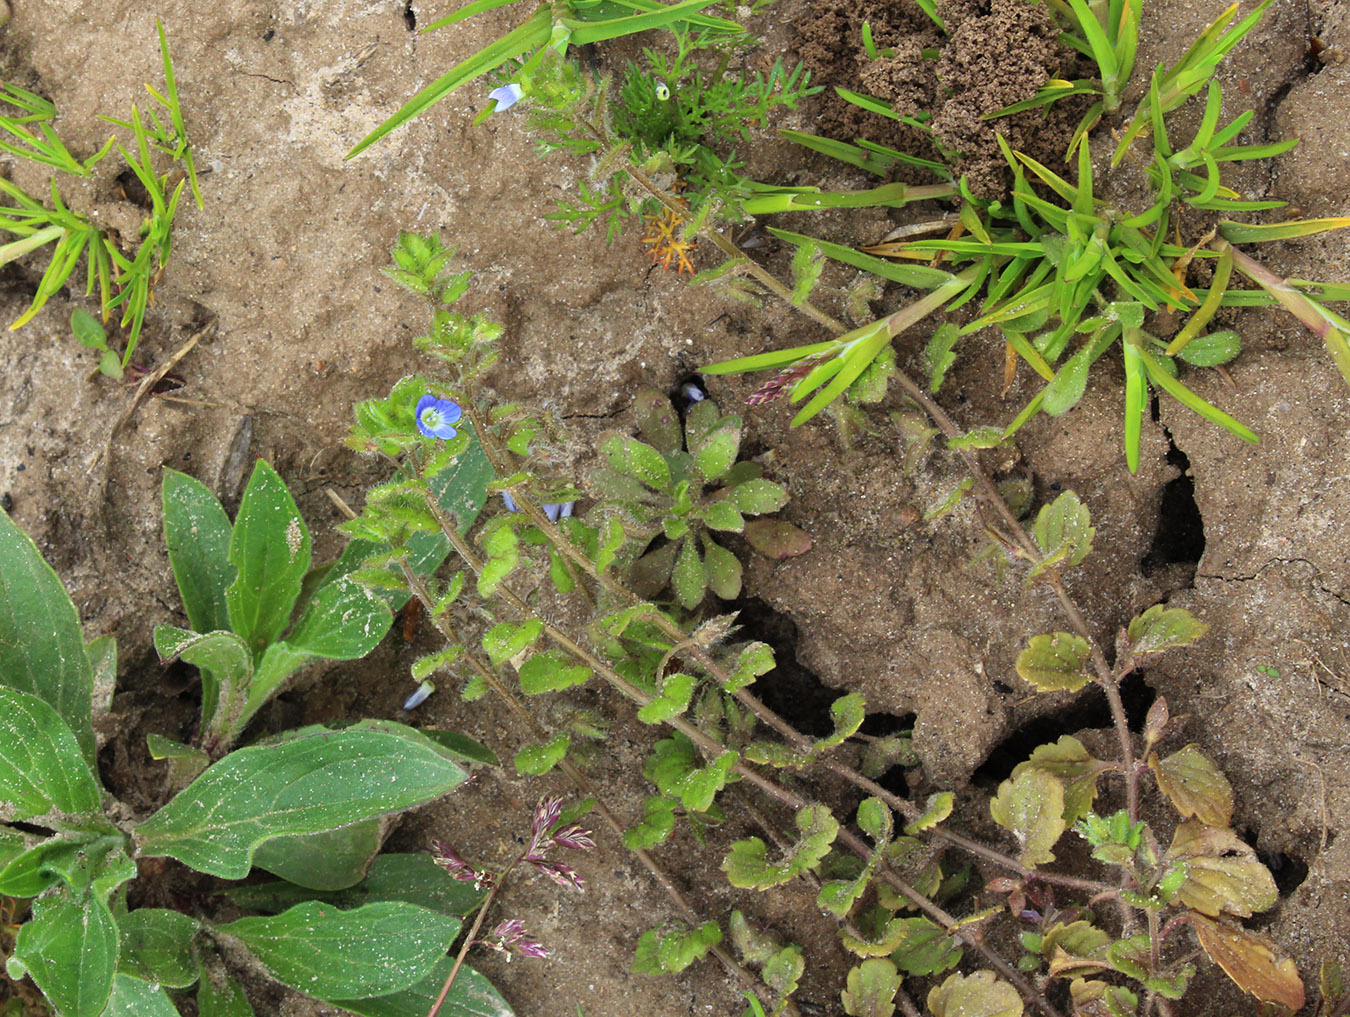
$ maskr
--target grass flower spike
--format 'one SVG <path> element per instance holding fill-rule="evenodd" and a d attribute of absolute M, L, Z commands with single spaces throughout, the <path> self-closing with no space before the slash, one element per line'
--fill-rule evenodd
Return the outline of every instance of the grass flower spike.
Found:
<path fill-rule="evenodd" d="M 458 432 L 454 425 L 460 420 L 462 413 L 461 407 L 451 400 L 439 399 L 430 393 L 420 398 L 416 406 L 415 413 L 418 429 L 424 436 L 446 440 L 454 439 Z"/>

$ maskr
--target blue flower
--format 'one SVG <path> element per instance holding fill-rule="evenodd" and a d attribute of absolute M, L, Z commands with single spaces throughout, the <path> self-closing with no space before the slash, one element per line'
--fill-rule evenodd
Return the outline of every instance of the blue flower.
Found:
<path fill-rule="evenodd" d="M 519 101 L 523 95 L 523 91 L 520 85 L 513 82 L 491 90 L 488 94 L 490 99 L 497 101 L 495 111 L 499 112 L 508 109 Z"/>
<path fill-rule="evenodd" d="M 572 516 L 575 502 L 570 501 L 565 503 L 549 503 L 542 506 L 544 512 L 549 521 L 556 523 L 561 518 Z M 502 492 L 501 496 L 506 507 L 512 513 L 518 512 L 518 508 L 509 492 Z"/>
<path fill-rule="evenodd" d="M 439 399 L 430 393 L 420 398 L 416 406 L 415 413 L 417 425 L 422 434 L 428 437 L 446 440 L 453 439 L 458 433 L 454 425 L 461 419 L 462 413 L 461 407 L 451 400 Z"/>

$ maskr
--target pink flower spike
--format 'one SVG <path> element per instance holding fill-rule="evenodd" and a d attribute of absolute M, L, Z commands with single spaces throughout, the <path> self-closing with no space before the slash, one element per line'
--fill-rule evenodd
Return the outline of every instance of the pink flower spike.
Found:
<path fill-rule="evenodd" d="M 541 800 L 535 810 L 531 829 L 536 846 L 542 836 L 559 820 L 561 813 L 562 799 L 558 797 L 546 797 Z"/>
<path fill-rule="evenodd" d="M 551 861 L 540 856 L 529 856 L 525 860 L 534 866 L 540 872 L 561 886 L 574 889 L 580 892 L 584 890 L 584 881 L 575 870 L 569 866 Z"/>
<path fill-rule="evenodd" d="M 552 835 L 552 842 L 559 846 L 575 850 L 591 850 L 596 846 L 590 832 L 578 824 L 574 823 L 561 828 Z"/>

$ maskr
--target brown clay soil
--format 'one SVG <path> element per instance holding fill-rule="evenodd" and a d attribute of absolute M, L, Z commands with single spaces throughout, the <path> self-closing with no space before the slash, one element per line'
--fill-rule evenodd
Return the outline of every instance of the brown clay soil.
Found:
<path fill-rule="evenodd" d="M 14 0 L 13 18 L 0 35 L 0 73 L 55 100 L 70 148 L 92 153 L 109 133 L 95 114 L 123 115 L 160 76 L 153 18 L 165 20 L 207 203 L 202 211 L 185 202 L 136 360 L 156 366 L 211 316 L 219 329 L 173 369 L 181 387 L 146 400 L 109 444 L 109 430 L 130 403 L 132 388 L 89 376 L 94 363 L 66 332 L 81 295 L 64 293 L 0 346 L 0 493 L 68 586 L 90 636 L 115 632 L 122 656 L 104 772 L 135 809 L 160 803 L 166 778 L 143 750 L 147 730 L 187 737 L 197 707 L 190 675 L 160 668 L 149 641 L 154 623 L 182 621 L 160 533 L 159 472 L 166 465 L 200 477 L 234 507 L 240 488 L 230 449 L 268 458 L 287 480 L 314 532 L 317 559 L 340 550 L 328 488 L 355 505 L 381 472 L 342 446 L 353 404 L 423 366 L 409 341 L 423 325 L 421 306 L 378 274 L 398 229 L 442 230 L 478 275 L 468 300 L 508 326 L 496 386 L 503 398 L 539 402 L 571 426 L 578 474 L 603 430 L 631 428 L 630 398 L 646 385 L 673 391 L 700 363 L 826 338 L 815 326 L 779 307 L 748 311 L 649 266 L 633 232 L 607 248 L 599 237 L 556 232 L 542 217 L 586 170 L 563 156 L 540 162 L 512 114 L 470 127 L 482 90 L 468 88 L 351 163 L 343 153 L 415 91 L 512 24 L 511 8 L 426 36 L 410 30 L 448 11 L 402 0 L 247 0 L 226 4 Z M 1160 600 L 1189 608 L 1211 626 L 1207 639 L 1129 680 L 1127 701 L 1136 724 L 1156 693 L 1182 718 L 1175 743 L 1196 742 L 1234 782 L 1237 830 L 1275 871 L 1282 902 L 1253 923 L 1291 951 L 1310 984 L 1322 959 L 1350 960 L 1350 634 L 1350 396 L 1318 340 L 1282 312 L 1233 313 L 1245 350 L 1226 372 L 1191 378 L 1201 393 L 1257 429 L 1263 442 L 1248 447 L 1165 399 L 1145 428 L 1141 472 L 1128 474 L 1119 445 L 1120 371 L 1104 367 L 1069 416 L 1037 419 L 989 462 L 1001 475 L 1030 479 L 1038 504 L 1072 488 L 1092 510 L 1097 549 L 1070 585 L 1105 643 L 1132 614 Z M 766 698 L 815 731 L 831 697 L 855 688 L 897 727 L 911 727 L 923 767 L 907 773 L 909 793 L 957 790 L 959 827 L 997 840 L 985 803 L 1000 779 L 1035 746 L 1069 733 L 1109 752 L 1107 708 L 1091 694 L 1034 698 L 1012 666 L 1028 635 L 1063 627 L 1047 595 L 975 558 L 985 542 L 970 508 L 928 523 L 921 515 L 961 481 L 958 463 L 943 454 L 908 454 L 886 411 L 901 407 L 894 393 L 847 442 L 827 415 L 794 431 L 784 404 L 745 409 L 748 447 L 792 493 L 785 516 L 814 535 L 814 550 L 788 562 L 750 562 L 743 620 L 777 645 L 785 666 L 761 682 Z M 1042 14 L 1016 0 L 951 0 L 939 81 L 916 74 L 914 53 L 933 44 L 919 14 L 894 0 L 783 1 L 766 16 L 770 55 L 803 56 L 824 76 L 937 114 L 945 138 L 972 154 L 971 174 L 996 190 L 980 110 L 1025 96 L 1055 45 Z M 638 932 L 673 917 L 665 899 L 631 856 L 605 835 L 580 866 L 590 889 L 566 900 L 542 884 L 516 884 L 504 906 L 555 949 L 550 961 L 478 959 L 520 1015 L 735 1014 L 743 1003 L 712 960 L 665 980 L 628 973 Z M 1343 0 L 1279 0 L 1219 72 L 1229 116 L 1255 108 L 1255 141 L 1298 136 L 1294 152 L 1239 174 L 1244 197 L 1282 197 L 1308 217 L 1350 213 L 1350 14 Z M 401 712 L 411 659 L 433 647 L 425 632 L 410 646 L 394 634 L 364 662 L 315 668 L 260 717 L 259 730 L 368 715 L 462 730 L 508 757 L 526 736 L 500 707 L 440 693 L 411 718 Z M 656 853 L 702 913 L 722 919 L 736 907 L 805 948 L 804 1014 L 837 1014 L 846 960 L 806 886 L 753 897 L 729 889 L 717 868 L 731 838 L 760 831 L 732 802 L 730 821 L 702 846 L 685 831 Z M 413 851 L 439 836 L 485 862 L 513 849 L 540 794 L 568 791 L 559 779 L 518 779 L 508 769 L 483 774 L 474 789 L 404 819 L 391 843 Z M 963 427 L 1006 422 L 1036 389 L 1025 372 L 1002 394 L 1002 340 L 981 334 L 969 339 L 940 399 Z M 589 771 L 623 817 L 636 818 L 649 732 L 622 713 Z M 1223 0 L 1168 0 L 1145 9 L 1139 69 L 1177 59 Z M 1263 248 L 1261 258 L 1282 275 L 1350 281 L 1350 235 L 1331 235 Z M 856 187 L 865 181 L 779 143 L 749 152 L 760 178 Z M 115 158 L 68 201 L 126 235 L 142 216 L 117 190 Z M 1255 1013 L 1256 1004 L 1204 964 L 1183 1014 Z M 878 240 L 894 222 L 876 213 L 787 221 L 848 244 Z M 10 322 L 25 309 L 42 266 L 30 259 L 0 272 L 0 316 Z M 253 978 L 248 985 L 258 1014 L 334 1012 Z M 866 16 L 897 59 L 864 67 L 854 39 Z M 838 123 L 845 137 L 870 131 L 825 103 L 782 124 Z M 729 377 L 710 384 L 724 410 L 738 406 L 762 379 Z M 5 173 L 41 195 L 47 175 L 8 158 Z M 1021 145 L 1060 144 L 1063 128 L 1021 125 Z M 922 335 L 899 343 L 901 366 L 921 374 Z M 608 697 L 582 689 L 567 704 L 613 713 Z M 819 293 L 827 305 L 850 277 L 831 268 Z M 852 798 L 828 785 L 811 789 L 849 811 Z M 909 295 L 889 290 L 873 310 L 893 309 Z"/>

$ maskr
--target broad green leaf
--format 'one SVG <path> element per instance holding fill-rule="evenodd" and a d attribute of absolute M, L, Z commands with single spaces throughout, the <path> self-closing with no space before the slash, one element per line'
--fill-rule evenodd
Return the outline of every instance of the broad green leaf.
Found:
<path fill-rule="evenodd" d="M 63 874 L 75 870 L 84 851 L 99 838 L 98 834 L 87 831 L 77 831 L 70 834 L 41 841 L 11 857 L 0 871 L 0 894 L 15 898 L 35 898 L 63 879 Z"/>
<path fill-rule="evenodd" d="M 117 924 L 120 937 L 119 970 L 135 974 L 150 982 L 175 988 L 184 988 L 196 982 L 200 971 L 200 961 L 194 940 L 199 929 L 199 923 L 187 915 L 173 910 L 153 908 L 141 908 L 124 915 Z"/>
<path fill-rule="evenodd" d="M 468 777 L 449 752 L 410 728 L 386 721 L 364 721 L 336 732 L 320 727 L 304 729 L 282 743 L 238 749 L 208 769 L 172 801 L 135 830 L 142 856 L 173 856 L 189 866 L 224 878 L 241 879 L 248 873 L 254 851 L 262 842 L 277 836 L 319 832 L 414 806 L 446 794 Z"/>
<path fill-rule="evenodd" d="M 313 899 L 346 910 L 381 901 L 401 901 L 427 908 L 442 914 L 461 917 L 471 914 L 483 900 L 484 892 L 475 889 L 472 884 L 456 880 L 427 853 L 409 854 L 380 854 L 371 865 L 367 877 L 354 886 L 332 892 L 314 891 L 283 881 L 245 885 L 224 892 L 240 908 L 276 913 Z"/>
<path fill-rule="evenodd" d="M 643 440 L 661 453 L 672 454 L 680 451 L 683 445 L 683 433 L 679 416 L 668 397 L 656 390 L 651 388 L 639 391 L 634 398 L 633 412 Z"/>
<path fill-rule="evenodd" d="M 572 657 L 563 650 L 553 649 L 534 654 L 518 668 L 522 691 L 529 695 L 562 690 L 585 682 L 592 676 L 592 670 L 587 666 L 574 663 Z"/>
<path fill-rule="evenodd" d="M 643 723 L 654 724 L 662 722 L 682 713 L 687 709 L 698 680 L 694 676 L 682 673 L 674 673 L 666 676 L 662 682 L 660 695 L 640 708 L 637 716 Z"/>
<path fill-rule="evenodd" d="M 1305 990 L 1295 962 L 1267 938 L 1240 928 L 1221 924 L 1197 915 L 1191 915 L 1191 924 L 1204 951 L 1244 991 L 1267 1003 L 1277 1004 L 1293 1012 L 1301 1010 L 1305 1003 Z"/>
<path fill-rule="evenodd" d="M 91 717 L 93 678 L 76 609 L 57 576 L 40 555 L 31 539 L 14 525 L 7 513 L 0 509 L 0 684 L 37 697 L 52 707 L 71 730 L 88 765 L 95 765 L 95 745 Z"/>
<path fill-rule="evenodd" d="M 668 491 L 671 486 L 671 473 L 665 458 L 654 448 L 634 438 L 618 434 L 609 436 L 601 445 L 601 450 L 612 469 L 639 480 L 648 487 L 660 491 Z"/>
<path fill-rule="evenodd" d="M 386 995 L 367 999 L 328 999 L 330 1003 L 361 1017 L 424 1017 L 438 997 L 452 967 L 453 960 L 447 957 L 440 960 L 422 980 L 410 988 Z M 485 976 L 466 965 L 461 968 L 439 1012 L 442 1017 L 515 1017 L 512 1008 Z"/>
<path fill-rule="evenodd" d="M 306 902 L 275 916 L 248 917 L 217 927 L 220 932 L 238 937 L 281 983 L 320 998 L 366 998 L 405 990 L 422 980 L 452 944 L 461 926 L 461 920 L 403 902 L 372 903 L 348 912 L 317 902 Z"/>
<path fill-rule="evenodd" d="M 743 569 L 740 562 L 731 552 L 709 539 L 705 535 L 703 564 L 708 588 L 718 597 L 727 600 L 735 599 L 741 593 Z"/>
<path fill-rule="evenodd" d="M 1177 893 L 1178 899 L 1187 906 L 1213 918 L 1225 913 L 1244 918 L 1272 908 L 1278 899 L 1278 891 L 1270 872 L 1257 858 L 1254 850 L 1228 829 L 1209 827 L 1197 820 L 1188 820 L 1179 825 L 1164 860 L 1184 867 L 1185 879 Z"/>
<path fill-rule="evenodd" d="M 784 559 L 801 555 L 810 550 L 813 544 L 811 536 L 793 524 L 781 519 L 756 519 L 745 522 L 744 536 L 755 551 L 772 559 Z"/>
<path fill-rule="evenodd" d="M 695 961 L 705 956 L 712 947 L 718 945 L 722 939 L 721 929 L 715 921 L 709 921 L 696 929 L 681 929 L 663 934 L 659 929 L 648 930 L 640 936 L 631 970 L 635 973 L 649 975 L 673 974 L 683 971 Z"/>
<path fill-rule="evenodd" d="M 764 479 L 751 479 L 730 489 L 729 497 L 736 508 L 746 515 L 760 515 L 776 511 L 784 506 L 788 500 L 787 492 L 781 485 Z"/>
<path fill-rule="evenodd" d="M 1195 744 L 1189 744 L 1161 761 L 1156 754 L 1150 753 L 1147 761 L 1158 782 L 1159 788 L 1168 798 L 1184 819 L 1194 817 L 1211 827 L 1226 827 L 1231 822 L 1234 804 L 1231 784 L 1215 764 L 1202 754 Z"/>
<path fill-rule="evenodd" d="M 1199 621 L 1188 611 L 1159 604 L 1151 607 L 1131 620 L 1128 629 L 1131 652 L 1139 656 L 1160 653 L 1172 648 L 1189 645 L 1202 637 L 1208 632 L 1209 626 Z"/>
<path fill-rule="evenodd" d="M 839 745 L 856 733 L 864 721 L 866 704 L 863 696 L 855 691 L 831 702 L 830 714 L 835 729 L 830 735 L 817 740 L 814 744 L 814 748 L 819 751 Z"/>
<path fill-rule="evenodd" d="M 894 997 L 901 984 L 901 979 L 893 962 L 885 958 L 871 958 L 864 961 L 849 972 L 845 989 L 841 993 L 841 1000 L 846 1014 L 852 1017 L 890 1017 L 895 1011 Z"/>
<path fill-rule="evenodd" d="M 1022 1000 L 1016 989 L 1007 983 L 998 980 L 993 971 L 981 970 L 968 976 L 957 973 L 950 976 L 939 986 L 930 990 L 927 999 L 927 1007 L 935 1017 L 1019 1017 L 1024 1011 Z"/>
<path fill-rule="evenodd" d="M 1020 847 L 1019 860 L 1029 868 L 1055 860 L 1052 848 L 1066 828 L 1064 817 L 1064 785 L 1061 780 L 1046 770 L 1029 768 L 1001 784 L 997 794 L 990 804 L 991 814 L 996 822 L 1013 833 Z"/>
<path fill-rule="evenodd" d="M 725 419 L 736 422 L 734 426 L 730 426 L 725 423 L 708 434 L 697 446 L 690 449 L 698 473 L 706 482 L 712 482 L 724 476 L 734 463 L 740 446 L 740 418 L 734 416 Z"/>
<path fill-rule="evenodd" d="M 745 527 L 745 520 L 743 514 L 733 505 L 727 501 L 718 501 L 707 505 L 703 512 L 703 518 L 705 523 L 710 529 L 737 532 L 742 532 Z"/>
<path fill-rule="evenodd" d="M 1090 754 L 1078 739 L 1065 734 L 1055 743 L 1038 746 L 1027 761 L 1019 764 L 1013 771 L 1014 778 L 1027 769 L 1040 769 L 1051 773 L 1063 782 L 1065 806 L 1064 819 L 1067 824 L 1075 823 L 1090 811 L 1097 793 L 1097 780 L 1101 773 L 1113 767 L 1109 764 L 1097 759 Z"/>
<path fill-rule="evenodd" d="M 119 972 L 114 977 L 111 995 L 101 1017 L 179 1017 L 179 1012 L 163 989 L 159 985 L 130 974 Z"/>
<path fill-rule="evenodd" d="M 781 862 L 771 864 L 767 859 L 767 846 L 759 837 L 753 837 L 733 843 L 731 851 L 721 864 L 731 885 L 743 888 L 763 889 L 785 883 L 815 867 L 829 851 L 838 831 L 838 823 L 824 805 L 808 805 L 798 811 L 795 821 L 801 836 L 787 852 Z"/>
<path fill-rule="evenodd" d="M 50 816 L 48 822 L 59 827 L 78 817 L 102 816 L 100 789 L 69 726 L 48 703 L 34 695 L 0 685 L 0 802 L 6 820 L 25 820 Z"/>
<path fill-rule="evenodd" d="M 165 467 L 163 473 L 161 491 L 164 536 L 172 569 L 191 629 L 203 633 L 230 629 L 225 593 L 236 575 L 236 569 L 228 557 L 232 527 L 221 504 L 206 486 L 191 476 Z"/>
<path fill-rule="evenodd" d="M 202 704 L 203 726 L 208 729 L 222 705 L 232 703 L 248 689 L 254 673 L 253 657 L 246 643 L 235 633 L 227 631 L 213 631 L 201 634 L 166 625 L 157 625 L 154 630 L 155 646 L 162 662 L 167 663 L 179 657 L 200 669 L 202 677 Z"/>
<path fill-rule="evenodd" d="M 1 874 L 11 861 L 26 852 L 26 839 L 23 833 L 8 826 L 0 825 L 0 872 Z M 0 889 L 0 893 L 5 893 L 4 889 Z"/>
<path fill-rule="evenodd" d="M 1095 528 L 1091 526 L 1089 513 L 1074 491 L 1065 491 L 1051 504 L 1041 508 L 1033 529 L 1035 540 L 1045 557 L 1032 568 L 1030 576 L 1037 576 L 1049 568 L 1064 565 L 1071 566 L 1079 564 L 1091 550 Z"/>
<path fill-rule="evenodd" d="M 295 650 L 330 659 L 351 660 L 365 656 L 380 642 L 392 624 L 392 613 L 387 605 L 366 588 L 349 577 L 344 577 L 336 582 L 322 586 L 309 602 L 296 625 L 286 636 L 286 643 Z"/>
<path fill-rule="evenodd" d="M 230 743 L 239 736 L 257 711 L 279 692 L 287 680 L 313 659 L 313 654 L 294 648 L 284 640 L 269 644 L 256 661 L 256 670 L 247 688 L 247 693 L 242 705 L 232 705 L 232 716 L 215 718 L 213 726 L 224 733 Z"/>
<path fill-rule="evenodd" d="M 1016 667 L 1018 674 L 1040 692 L 1065 691 L 1078 691 L 1092 679 L 1085 670 L 1090 651 L 1089 643 L 1081 637 L 1070 633 L 1058 632 L 1052 635 L 1046 634 L 1034 636 L 1017 658 Z"/>
<path fill-rule="evenodd" d="M 285 631 L 310 563 L 310 534 L 284 482 L 270 465 L 259 459 L 244 493 L 231 536 L 228 557 L 238 574 L 225 592 L 230 628 L 245 640 L 256 658 Z"/>
<path fill-rule="evenodd" d="M 50 1002 L 65 1017 L 97 1017 L 103 1012 L 111 993 L 118 946 L 117 928 L 108 906 L 89 890 L 78 895 L 65 887 L 57 896 L 45 896 L 34 902 L 32 917 L 20 927 L 6 971 L 14 980 L 29 975 Z"/>
<path fill-rule="evenodd" d="M 312 834 L 280 837 L 266 841 L 257 847 L 253 860 L 254 866 L 302 887 L 320 891 L 340 890 L 353 886 L 364 878 L 373 858 L 377 855 L 383 840 L 384 826 L 380 819 L 373 818 L 336 829 Z"/>

